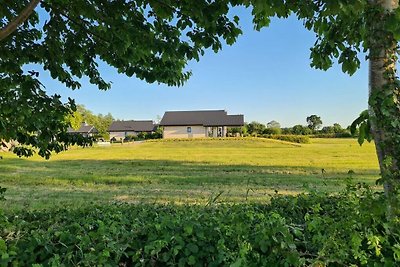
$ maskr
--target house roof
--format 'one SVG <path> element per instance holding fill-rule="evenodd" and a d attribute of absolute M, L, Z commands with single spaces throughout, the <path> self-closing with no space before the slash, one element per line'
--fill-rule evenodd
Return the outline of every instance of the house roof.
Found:
<path fill-rule="evenodd" d="M 154 124 L 153 121 L 149 120 L 145 120 L 141 121 L 129 120 L 131 121 L 113 121 L 108 130 L 110 132 L 126 132 L 130 131 L 137 132 L 150 132 L 154 131 L 157 125 Z"/>
<path fill-rule="evenodd" d="M 182 126 L 191 125 L 214 126 L 244 126 L 244 115 L 228 115 L 226 111 L 222 110 L 203 110 L 201 111 L 166 111 L 160 123 L 161 126 Z"/>
<path fill-rule="evenodd" d="M 80 128 L 76 130 L 70 127 L 68 127 L 68 133 L 98 133 L 98 131 L 93 125 L 89 125 L 85 123 L 82 123 Z"/>

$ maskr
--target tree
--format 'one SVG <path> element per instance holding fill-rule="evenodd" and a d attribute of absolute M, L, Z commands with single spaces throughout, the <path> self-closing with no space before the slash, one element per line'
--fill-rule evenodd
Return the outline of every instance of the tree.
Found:
<path fill-rule="evenodd" d="M 263 132 L 265 129 L 266 128 L 264 124 L 254 121 L 253 121 L 247 125 L 247 129 L 249 134 L 254 134 L 258 135 L 263 134 Z"/>
<path fill-rule="evenodd" d="M 79 129 L 84 121 L 82 114 L 78 111 L 76 111 L 71 114 L 67 116 L 67 122 L 68 120 L 72 128 L 76 130 Z"/>
<path fill-rule="evenodd" d="M 344 130 L 341 125 L 338 123 L 334 123 L 333 126 L 333 132 L 336 133 L 341 133 L 345 132 L 345 128 Z"/>
<path fill-rule="evenodd" d="M 314 132 L 319 129 L 322 125 L 322 121 L 320 117 L 316 115 L 311 115 L 307 117 L 306 120 L 309 128 Z"/>
<path fill-rule="evenodd" d="M 335 130 L 333 126 L 324 126 L 320 131 L 321 133 L 326 134 L 334 134 L 335 132 Z"/>
<path fill-rule="evenodd" d="M 269 122 L 268 122 L 266 126 L 268 128 L 281 128 L 281 127 L 280 123 L 274 120 L 273 120 Z"/>
<path fill-rule="evenodd" d="M 312 134 L 312 130 L 309 128 L 305 126 L 301 125 L 297 125 L 293 126 L 293 127 L 291 131 L 292 134 L 299 135 L 307 135 Z"/>
<path fill-rule="evenodd" d="M 59 151 L 76 140 L 69 140 L 65 133 L 67 125 L 64 121 L 65 115 L 71 113 L 75 107 L 72 99 L 66 104 L 61 103 L 59 96 L 47 96 L 38 78 L 38 73 L 24 71 L 23 66 L 30 63 L 39 64 L 56 79 L 73 89 L 81 86 L 76 78 L 86 76 L 101 89 L 108 89 L 110 85 L 101 78 L 97 65 L 98 58 L 122 72 L 150 82 L 160 82 L 172 85 L 181 85 L 191 74 L 184 69 L 188 60 L 197 59 L 203 54 L 205 48 L 211 48 L 216 52 L 220 50 L 222 38 L 229 44 L 234 43 L 241 31 L 238 27 L 239 18 L 230 13 L 230 8 L 240 5 L 252 8 L 253 22 L 257 31 L 269 25 L 271 17 L 287 18 L 291 14 L 303 21 L 304 26 L 316 34 L 316 41 L 311 50 L 311 67 L 328 70 L 336 59 L 343 71 L 351 75 L 360 67 L 359 52 L 364 50 L 369 60 L 369 111 L 357 120 L 360 140 L 374 138 L 385 191 L 390 196 L 400 182 L 400 90 L 396 70 L 398 43 L 400 39 L 400 12 L 398 0 L 315 0 L 303 1 L 285 0 L 279 1 L 231 0 L 211 1 L 205 0 L 169 1 L 149 0 L 130 1 L 122 0 L 109 1 L 95 0 L 70 1 L 67 5 L 63 0 L 41 0 L 40 7 L 47 12 L 46 22 L 42 22 L 34 8 L 40 0 L 8 1 L 0 6 L 0 87 L 1 93 L 0 122 L 0 138 L 18 140 L 22 143 L 39 148 L 39 153 L 46 156 L 49 151 Z"/>
<path fill-rule="evenodd" d="M 39 154 L 48 158 L 53 151 L 59 152 L 74 144 L 87 145 L 91 141 L 76 135 L 70 136 L 66 131 L 70 123 L 67 119 L 77 108 L 72 98 L 66 103 L 62 103 L 59 95 L 48 96 L 39 78 L 40 73 L 29 69 L 32 64 L 39 65 L 54 78 L 73 90 L 81 87 L 79 79 L 86 76 L 90 82 L 102 90 L 110 89 L 110 83 L 102 79 L 98 66 L 100 60 L 129 76 L 135 76 L 150 83 L 157 82 L 169 85 L 182 85 L 192 74 L 185 69 L 188 61 L 193 59 L 198 60 L 208 47 L 216 52 L 221 49 L 223 39 L 229 44 L 233 44 L 241 31 L 238 27 L 239 18 L 235 16 L 230 19 L 228 15 L 230 5 L 228 1 L 218 1 L 198 0 L 194 1 L 122 0 L 109 1 L 97 0 L 68 1 L 56 0 L 20 0 L 3 2 L 0 7 L 0 139 L 17 140 L 22 146 L 14 150 L 19 155 L 31 156 L 36 148 Z M 39 9 L 42 15 L 38 14 Z"/>
<path fill-rule="evenodd" d="M 112 115 L 109 113 L 106 115 L 99 114 L 97 115 L 93 114 L 93 112 L 87 109 L 86 109 L 84 105 L 77 105 L 77 109 L 74 113 L 73 119 L 71 121 L 71 126 L 74 121 L 75 125 L 77 120 L 79 120 L 79 128 L 83 122 L 94 126 L 98 131 L 100 136 L 107 138 L 108 138 L 108 129 L 114 119 Z"/>
<path fill-rule="evenodd" d="M 282 133 L 281 127 L 280 123 L 274 120 L 267 123 L 266 128 L 263 132 L 265 134 L 273 134 L 277 135 Z"/>
<path fill-rule="evenodd" d="M 281 128 L 268 128 L 268 127 L 264 129 L 263 134 L 267 134 L 278 135 L 282 133 L 282 132 Z"/>

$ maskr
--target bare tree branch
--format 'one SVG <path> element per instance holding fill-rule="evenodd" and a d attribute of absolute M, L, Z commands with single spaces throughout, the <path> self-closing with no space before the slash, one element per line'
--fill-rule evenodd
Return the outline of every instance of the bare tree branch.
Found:
<path fill-rule="evenodd" d="M 26 21 L 38 4 L 39 4 L 40 0 L 31 0 L 31 1 L 14 20 L 10 21 L 9 24 L 0 30 L 0 41 L 1 41 L 7 37 L 15 31 L 18 27 L 19 26 Z"/>

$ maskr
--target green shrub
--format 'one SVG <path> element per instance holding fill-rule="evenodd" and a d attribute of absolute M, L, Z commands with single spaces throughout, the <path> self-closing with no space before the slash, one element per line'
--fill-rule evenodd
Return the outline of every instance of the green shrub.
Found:
<path fill-rule="evenodd" d="M 278 135 L 282 134 L 282 130 L 281 128 L 271 127 L 266 127 L 268 128 L 264 129 L 263 134 L 274 135 Z"/>
<path fill-rule="evenodd" d="M 31 266 L 36 263 L 46 266 L 227 266 L 400 266 L 400 224 L 399 217 L 393 216 L 388 219 L 385 208 L 386 201 L 383 194 L 375 192 L 363 185 L 348 186 L 344 192 L 330 196 L 313 192 L 296 196 L 274 196 L 269 204 L 211 204 L 206 206 L 145 205 L 111 204 L 100 206 L 92 206 L 71 210 L 62 209 L 45 211 L 28 211 L 17 214 L 0 215 L 0 266 Z"/>
<path fill-rule="evenodd" d="M 343 132 L 339 133 L 333 133 L 323 134 L 323 133 L 311 135 L 310 137 L 313 138 L 354 138 L 351 134 L 350 132 Z"/>
<path fill-rule="evenodd" d="M 277 135 L 273 134 L 269 135 L 270 134 L 266 134 L 262 136 L 265 138 L 266 138 L 278 140 L 295 143 L 305 144 L 310 143 L 309 138 L 309 136 L 301 135 Z"/>

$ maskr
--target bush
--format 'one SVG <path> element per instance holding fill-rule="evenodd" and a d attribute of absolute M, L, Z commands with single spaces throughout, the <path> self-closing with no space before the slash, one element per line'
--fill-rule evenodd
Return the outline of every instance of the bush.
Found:
<path fill-rule="evenodd" d="M 315 193 L 303 194 L 296 196 L 274 196 L 269 204 L 238 204 L 234 205 L 210 203 L 206 206 L 195 206 L 110 204 L 99 206 L 90 206 L 73 210 L 27 211 L 17 214 L 0 215 L 2 226 L 0 230 L 0 265 L 30 266 L 39 263 L 45 266 L 192 266 L 366 266 L 400 266 L 400 222 L 396 216 L 388 220 L 384 208 L 386 201 L 383 194 L 374 192 L 364 185 L 348 186 L 344 192 L 331 196 Z"/>
<path fill-rule="evenodd" d="M 279 135 L 283 133 L 282 132 L 281 128 L 277 128 L 269 127 L 271 128 L 266 128 L 263 132 L 263 134 L 275 135 Z"/>
<path fill-rule="evenodd" d="M 278 140 L 295 143 L 300 143 L 305 144 L 310 143 L 309 136 L 299 135 L 275 135 L 271 134 L 273 135 L 263 135 L 264 138 L 266 138 Z"/>
<path fill-rule="evenodd" d="M 341 133 L 322 134 L 318 134 L 312 135 L 309 137 L 314 138 L 353 138 L 353 137 L 350 132 L 343 132 Z"/>
<path fill-rule="evenodd" d="M 130 142 L 135 140 L 136 136 L 134 135 L 128 135 L 122 140 L 125 142 Z"/>

